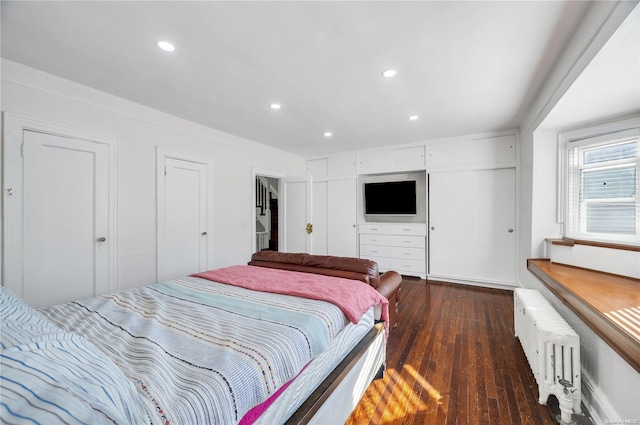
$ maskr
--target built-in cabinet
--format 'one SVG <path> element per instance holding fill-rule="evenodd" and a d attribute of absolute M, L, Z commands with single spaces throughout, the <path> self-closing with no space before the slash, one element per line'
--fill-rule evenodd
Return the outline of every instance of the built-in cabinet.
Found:
<path fill-rule="evenodd" d="M 321 206 L 322 213 L 315 212 L 314 230 L 334 227 L 329 221 L 330 211 L 347 214 L 349 218 L 355 215 L 358 226 L 356 235 L 343 225 L 334 239 L 336 243 L 325 242 L 322 234 L 314 243 L 314 252 L 332 255 L 344 255 L 355 250 L 354 256 L 375 260 L 381 270 L 395 270 L 405 275 L 455 282 L 497 287 L 514 287 L 516 280 L 516 187 L 517 139 L 512 131 L 501 134 L 470 136 L 415 145 L 407 145 L 384 149 L 375 149 L 314 159 L 307 161 L 307 174 L 315 180 L 320 178 L 313 204 Z M 367 182 L 410 180 L 417 180 L 417 193 L 418 213 L 411 216 L 386 217 L 366 216 L 363 212 L 363 185 Z M 331 196 L 330 180 L 347 176 L 349 183 L 335 180 L 343 192 L 338 197 Z M 355 247 L 340 251 L 341 247 L 351 247 L 350 240 L 355 240 Z M 355 181 L 355 193 L 350 185 Z"/>
<path fill-rule="evenodd" d="M 395 270 L 401 274 L 426 278 L 427 273 L 426 262 L 427 245 L 426 240 L 426 225 L 421 223 L 360 223 L 358 228 L 360 258 L 366 258 L 377 262 L 381 271 Z"/>

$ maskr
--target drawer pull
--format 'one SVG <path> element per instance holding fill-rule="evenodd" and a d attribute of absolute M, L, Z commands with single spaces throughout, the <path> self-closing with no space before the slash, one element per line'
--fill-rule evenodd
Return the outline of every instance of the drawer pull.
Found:
<path fill-rule="evenodd" d="M 412 255 L 410 254 L 412 253 L 405 253 L 407 252 L 403 253 L 403 255 L 408 256 Z"/>
<path fill-rule="evenodd" d="M 370 251 L 373 253 L 378 253 L 378 251 L 372 250 Z"/>
<path fill-rule="evenodd" d="M 376 242 L 379 240 L 375 239 L 371 239 L 372 242 Z"/>

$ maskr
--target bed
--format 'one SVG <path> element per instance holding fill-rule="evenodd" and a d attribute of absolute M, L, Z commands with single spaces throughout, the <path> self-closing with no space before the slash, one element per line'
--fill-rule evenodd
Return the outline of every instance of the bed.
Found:
<path fill-rule="evenodd" d="M 90 299 L 67 303 L 35 311 L 4 287 L 1 292 L 2 336 L 2 399 L 0 403 L 2 419 L 5 423 L 225 424 L 342 423 L 384 363 L 386 334 L 389 330 L 389 298 L 396 300 L 400 290 L 400 276 L 390 271 L 379 277 L 375 263 L 365 260 L 301 254 L 255 252 L 249 265 L 233 266 Z"/>

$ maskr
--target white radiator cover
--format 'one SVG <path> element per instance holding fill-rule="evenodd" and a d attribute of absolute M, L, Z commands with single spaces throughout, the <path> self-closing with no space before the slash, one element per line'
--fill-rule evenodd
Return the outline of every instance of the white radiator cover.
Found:
<path fill-rule="evenodd" d="M 519 339 L 539 387 L 539 404 L 546 404 L 550 393 L 557 396 L 562 406 L 563 398 L 571 402 L 574 413 L 581 413 L 581 386 L 580 345 L 579 336 L 537 290 L 517 288 L 514 292 L 514 321 L 515 335 Z M 567 391 L 560 382 L 561 378 L 571 384 Z"/>

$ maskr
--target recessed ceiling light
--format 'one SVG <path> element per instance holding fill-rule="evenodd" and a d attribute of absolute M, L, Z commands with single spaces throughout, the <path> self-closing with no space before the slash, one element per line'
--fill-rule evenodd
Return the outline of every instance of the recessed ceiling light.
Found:
<path fill-rule="evenodd" d="M 394 77 L 397 73 L 397 71 L 393 69 L 383 70 L 382 75 L 383 77 L 388 78 Z"/>
<path fill-rule="evenodd" d="M 272 103 L 271 105 L 270 103 L 270 108 L 275 109 L 276 109 L 276 110 L 281 108 L 281 105 L 277 103 Z"/>
<path fill-rule="evenodd" d="M 332 135 L 332 133 L 330 132 L 325 132 L 324 135 L 326 137 L 331 137 Z"/>
<path fill-rule="evenodd" d="M 166 41 L 159 41 L 156 43 L 159 48 L 166 51 L 171 52 L 175 50 L 175 46 L 171 43 Z"/>
<path fill-rule="evenodd" d="M 409 120 L 416 120 L 420 117 L 417 115 L 411 115 L 410 117 L 409 115 Z"/>

